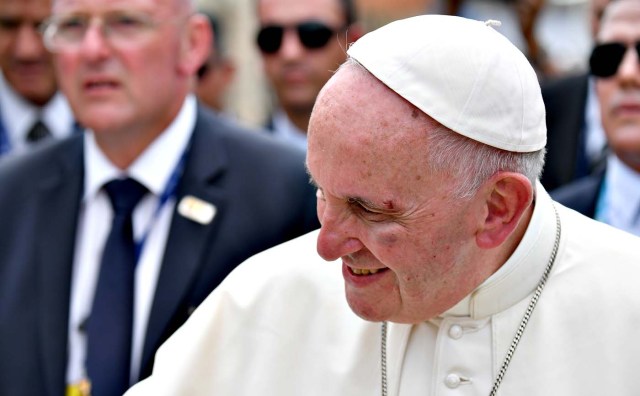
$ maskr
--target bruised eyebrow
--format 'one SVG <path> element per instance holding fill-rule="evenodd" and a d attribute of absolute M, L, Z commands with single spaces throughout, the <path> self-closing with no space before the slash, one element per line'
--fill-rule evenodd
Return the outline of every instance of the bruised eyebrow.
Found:
<path fill-rule="evenodd" d="M 387 200 L 383 201 L 382 206 L 370 200 L 360 197 L 348 197 L 346 201 L 350 204 L 356 204 L 368 209 L 379 212 L 385 212 L 390 213 L 395 211 L 395 206 L 393 200 Z"/>
<path fill-rule="evenodd" d="M 377 210 L 380 209 L 376 204 L 369 200 L 359 197 L 347 197 L 346 201 L 350 204 L 356 204 L 366 208 L 373 209 Z"/>
<path fill-rule="evenodd" d="M 368 199 L 362 197 L 354 196 L 346 196 L 346 202 L 350 204 L 354 204 L 359 205 L 363 207 L 377 211 L 383 211 L 390 212 L 395 210 L 396 208 L 393 200 L 384 200 L 381 206 Z M 306 172 L 309 176 L 309 183 L 317 189 L 321 191 L 323 190 L 318 184 L 310 173 L 308 168 L 305 163 Z"/>

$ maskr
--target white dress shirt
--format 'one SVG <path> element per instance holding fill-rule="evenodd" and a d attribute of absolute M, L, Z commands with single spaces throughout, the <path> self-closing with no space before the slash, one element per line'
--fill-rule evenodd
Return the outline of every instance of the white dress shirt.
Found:
<path fill-rule="evenodd" d="M 305 151 L 306 153 L 307 145 L 307 135 L 305 131 L 302 131 L 296 127 L 282 110 L 278 110 L 274 115 L 272 120 L 273 124 L 273 133 L 276 138 L 287 142 Z"/>
<path fill-rule="evenodd" d="M 595 218 L 613 226 L 636 235 L 640 236 L 640 174 L 626 165 L 616 155 L 608 155 L 606 171 L 596 210 Z"/>
<path fill-rule="evenodd" d="M 23 98 L 12 89 L 0 72 L 0 118 L 8 138 L 12 153 L 19 153 L 24 151 L 29 147 L 25 137 L 37 119 L 40 118 L 55 138 L 62 138 L 68 136 L 73 130 L 74 117 L 67 101 L 63 94 L 58 91 L 49 102 L 41 108 L 30 103 Z"/>
<path fill-rule="evenodd" d="M 145 186 L 149 191 L 135 209 L 133 215 L 134 236 L 137 242 L 146 234 L 146 238 L 135 273 L 135 297 L 131 369 L 132 383 L 138 378 L 143 345 L 148 321 L 175 204 L 173 197 L 156 213 L 160 197 L 164 191 L 170 178 L 187 147 L 195 125 L 197 107 L 195 97 L 189 95 L 175 120 L 135 161 L 124 173 L 110 162 L 97 145 L 93 131 L 87 130 L 84 143 L 84 162 L 85 172 L 84 193 L 80 211 L 72 280 L 69 332 L 70 353 L 67 368 L 67 384 L 74 384 L 85 377 L 86 336 L 79 328 L 90 314 L 99 271 L 101 256 L 110 228 L 113 212 L 107 194 L 102 188 L 106 183 L 114 179 L 129 176 Z"/>

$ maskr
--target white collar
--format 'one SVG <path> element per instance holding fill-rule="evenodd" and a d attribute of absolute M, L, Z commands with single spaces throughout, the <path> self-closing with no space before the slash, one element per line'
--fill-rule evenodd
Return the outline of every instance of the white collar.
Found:
<path fill-rule="evenodd" d="M 274 114 L 272 119 L 273 125 L 273 134 L 278 138 L 287 141 L 296 146 L 306 151 L 307 145 L 307 136 L 306 132 L 301 130 L 295 126 L 287 116 L 284 111 L 280 110 Z"/>
<path fill-rule="evenodd" d="M 12 144 L 18 146 L 25 141 L 26 134 L 38 117 L 45 123 L 54 137 L 61 138 L 68 135 L 72 132 L 74 119 L 71 109 L 65 97 L 61 92 L 57 92 L 49 101 L 46 105 L 42 107 L 36 106 L 25 100 L 22 96 L 15 92 L 5 79 L 0 71 L 0 110 L 2 114 L 2 121 L 6 131 Z"/>
<path fill-rule="evenodd" d="M 185 100 L 181 109 L 177 116 L 165 131 L 160 134 L 130 166 L 126 171 L 122 171 L 110 162 L 97 145 L 93 131 L 87 129 L 84 141 L 85 155 L 84 159 L 86 172 L 85 179 L 84 200 L 90 199 L 96 196 L 104 184 L 112 180 L 126 175 L 130 176 L 143 185 L 156 196 L 160 196 L 164 190 L 172 173 L 185 150 L 192 135 L 196 121 L 197 103 L 194 95 L 189 95 Z"/>
<path fill-rule="evenodd" d="M 629 232 L 638 233 L 640 229 L 640 174 L 625 164 L 616 156 L 612 154 L 608 156 L 605 176 L 604 205 L 603 209 L 605 213 L 604 221 L 609 224 Z"/>

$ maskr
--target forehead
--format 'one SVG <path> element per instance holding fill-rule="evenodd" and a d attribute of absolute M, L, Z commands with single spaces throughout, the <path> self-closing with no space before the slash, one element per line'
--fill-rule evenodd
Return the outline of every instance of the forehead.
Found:
<path fill-rule="evenodd" d="M 341 179 L 348 184 L 366 184 L 374 180 L 396 190 L 400 190 L 407 180 L 423 176 L 427 168 L 427 136 L 429 126 L 426 121 L 426 116 L 373 77 L 366 73 L 343 67 L 328 83 L 319 96 L 310 121 L 308 141 L 308 167 L 313 177 L 321 184 L 325 184 L 328 179 L 337 180 Z"/>
<path fill-rule="evenodd" d="M 53 0 L 53 9 L 54 13 L 63 12 L 71 12 L 80 11 L 87 12 L 117 10 L 135 10 L 152 12 L 171 8 L 178 0 Z"/>
<path fill-rule="evenodd" d="M 607 9 L 602 20 L 598 40 L 601 42 L 616 40 L 635 40 L 640 39 L 640 2 L 633 0 L 623 0 L 621 1 L 614 1 Z"/>
<path fill-rule="evenodd" d="M 259 18 L 262 23 L 274 23 L 289 24 L 312 19 L 338 23 L 344 20 L 344 11 L 341 6 L 340 0 L 258 0 L 258 10 Z"/>
<path fill-rule="evenodd" d="M 363 139 L 382 140 L 389 142 L 406 139 L 410 135 L 407 131 L 416 129 L 418 115 L 424 115 L 378 80 L 367 72 L 355 66 L 347 66 L 339 70 L 328 82 L 318 96 L 317 103 L 312 115 L 312 126 L 318 125 L 321 132 L 328 127 L 328 133 Z"/>
<path fill-rule="evenodd" d="M 0 0 L 0 13 L 3 15 L 19 16 L 34 15 L 48 15 L 51 10 L 51 4 L 50 0 Z"/>

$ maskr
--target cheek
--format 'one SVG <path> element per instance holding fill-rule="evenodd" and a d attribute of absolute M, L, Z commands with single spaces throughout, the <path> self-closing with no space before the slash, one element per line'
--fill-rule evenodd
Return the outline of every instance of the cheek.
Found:
<path fill-rule="evenodd" d="M 267 57 L 263 57 L 263 65 L 265 73 L 273 78 L 277 78 L 279 76 L 280 64 L 280 63 L 277 56 L 265 56 Z"/>
<path fill-rule="evenodd" d="M 70 54 L 66 54 L 64 55 L 60 55 L 54 56 L 53 63 L 58 77 L 62 84 L 67 84 L 76 78 L 72 76 L 76 76 L 80 75 L 73 70 L 78 69 L 79 62 L 78 61 L 78 57 Z"/>
<path fill-rule="evenodd" d="M 56 76 L 58 78 L 58 82 L 60 86 L 66 89 L 72 88 L 73 81 L 78 74 L 70 72 L 73 68 L 69 59 L 58 56 L 59 57 L 54 58 L 54 64 L 53 64 Z"/>
<path fill-rule="evenodd" d="M 600 106 L 601 116 L 603 123 L 609 120 L 609 113 L 611 105 L 611 100 L 614 93 L 616 89 L 615 78 L 611 78 L 606 80 L 600 80 L 596 82 L 596 91 L 599 101 Z"/>
<path fill-rule="evenodd" d="M 623 156 L 626 158 L 636 157 L 638 152 L 640 154 L 640 133 L 637 132 L 640 130 L 640 119 L 633 122 L 629 121 L 625 124 L 621 123 L 617 123 L 615 128 L 610 128 L 607 130 L 608 142 L 611 147 L 619 156 Z"/>
<path fill-rule="evenodd" d="M 0 64 L 2 64 L 6 63 L 9 57 L 10 53 L 10 41 L 8 38 L 2 37 L 2 33 L 0 33 Z"/>

